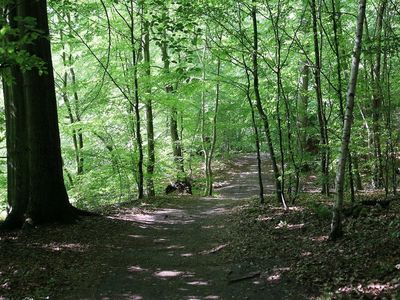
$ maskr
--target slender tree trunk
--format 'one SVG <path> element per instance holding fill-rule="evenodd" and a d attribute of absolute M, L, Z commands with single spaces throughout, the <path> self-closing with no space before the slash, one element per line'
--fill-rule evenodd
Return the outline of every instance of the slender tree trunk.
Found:
<path fill-rule="evenodd" d="M 262 105 L 261 100 L 259 89 L 258 64 L 258 40 L 257 17 L 257 13 L 256 0 L 252 0 L 252 14 L 253 36 L 253 53 L 252 57 L 253 63 L 253 85 L 255 96 L 257 109 L 262 120 L 267 141 L 271 160 L 274 173 L 276 190 L 276 194 L 278 202 L 282 203 L 283 208 L 287 210 L 287 205 L 282 188 L 281 181 L 281 175 L 278 167 L 274 149 L 271 135 L 269 123 L 268 116 L 265 112 Z"/>
<path fill-rule="evenodd" d="M 373 131 L 373 136 L 375 159 L 375 174 L 374 179 L 375 187 L 379 188 L 383 187 L 383 165 L 382 152 L 380 128 L 381 109 L 383 100 L 383 97 L 381 83 L 381 57 L 382 29 L 384 13 L 387 5 L 387 0 L 382 0 L 379 6 L 377 14 L 377 19 L 376 24 L 374 41 L 376 42 L 376 53 L 374 63 L 372 63 L 371 71 L 373 80 L 373 95 L 372 99 L 373 119 L 373 123 L 372 127 Z"/>
<path fill-rule="evenodd" d="M 141 131 L 141 120 L 139 107 L 140 103 L 139 96 L 138 73 L 137 69 L 138 65 L 138 56 L 135 45 L 136 45 L 134 33 L 134 25 L 135 27 L 133 12 L 133 2 L 131 2 L 130 21 L 130 33 L 132 52 L 132 56 L 134 88 L 134 101 L 133 105 L 135 116 L 135 128 L 137 149 L 138 153 L 137 170 L 138 199 L 142 199 L 144 196 L 144 184 L 143 161 L 143 145 Z"/>
<path fill-rule="evenodd" d="M 262 168 L 260 144 L 259 132 L 257 124 L 255 117 L 255 113 L 253 104 L 250 95 L 250 86 L 251 88 L 250 76 L 248 68 L 245 61 L 244 57 L 243 56 L 243 60 L 245 67 L 247 81 L 246 92 L 246 98 L 249 104 L 249 105 L 251 112 L 253 131 L 254 129 L 255 142 L 257 158 L 257 168 L 259 187 L 259 199 L 261 204 L 265 204 L 264 191 L 264 187 L 262 177 Z"/>
<path fill-rule="evenodd" d="M 84 145 L 82 128 L 78 128 L 76 131 L 77 141 L 78 158 L 77 165 L 77 175 L 80 175 L 84 173 L 84 162 L 83 153 L 82 153 Z M 81 122 L 81 116 L 80 101 L 77 90 L 75 89 L 74 88 L 73 96 L 74 100 L 75 118 L 76 122 Z M 69 58 L 71 67 L 70 68 L 71 79 L 73 86 L 76 86 L 77 82 L 76 80 L 76 76 L 74 68 L 72 66 L 72 55 L 70 55 Z"/>
<path fill-rule="evenodd" d="M 321 179 L 322 187 L 321 192 L 326 195 L 329 195 L 329 155 L 328 142 L 327 127 L 322 94 L 321 79 L 321 58 L 320 53 L 318 36 L 317 17 L 317 8 L 315 0 L 311 0 L 311 6 L 312 22 L 314 42 L 315 65 L 314 72 L 315 86 L 317 101 L 317 106 L 318 118 L 320 133 L 320 144 L 321 166 Z"/>
<path fill-rule="evenodd" d="M 179 138 L 177 117 L 178 119 L 178 113 L 177 109 L 175 105 L 173 105 L 170 110 L 170 116 L 169 120 L 170 126 L 170 133 L 174 160 L 177 172 L 177 178 L 178 180 L 182 179 L 186 179 L 184 168 L 184 161 L 180 138 Z M 162 60 L 164 64 L 163 69 L 165 74 L 168 75 L 170 74 L 170 59 L 168 51 L 168 45 L 165 39 L 161 44 Z M 167 84 L 166 89 L 165 87 L 167 93 L 171 93 L 173 90 L 172 84 Z M 164 37 L 166 40 L 166 33 L 164 33 Z"/>
<path fill-rule="evenodd" d="M 300 143 L 301 151 L 305 152 L 307 147 L 306 148 L 307 140 L 307 128 L 309 124 L 308 119 L 308 110 L 309 94 L 308 90 L 309 84 L 310 69 L 307 61 L 300 61 L 300 75 L 299 84 L 300 92 L 299 90 L 298 112 L 298 116 L 297 123 L 299 128 L 300 136 Z"/>
<path fill-rule="evenodd" d="M 147 194 L 150 198 L 155 196 L 154 181 L 155 153 L 154 127 L 153 120 L 153 111 L 151 95 L 152 93 L 150 86 L 147 90 L 148 99 L 145 104 L 146 109 L 147 129 L 147 140 L 148 144 L 147 151 L 147 179 L 146 183 L 147 187 Z M 150 55 L 150 36 L 149 23 L 146 19 L 144 22 L 144 43 L 143 47 L 145 67 L 145 74 L 149 79 L 151 75 L 151 71 L 150 62 L 151 64 Z"/>
<path fill-rule="evenodd" d="M 353 119 L 353 115 L 354 101 L 356 90 L 358 72 L 361 52 L 364 18 L 365 20 L 366 0 L 360 0 L 359 5 L 359 9 L 357 21 L 356 33 L 351 70 L 348 89 L 346 100 L 346 108 L 345 112 L 341 147 L 336 176 L 335 185 L 336 192 L 335 199 L 335 205 L 332 218 L 331 229 L 329 237 L 331 240 L 335 240 L 343 235 L 341 218 L 344 194 L 344 182 L 346 161 L 347 159 L 351 133 L 351 127 Z"/>
<path fill-rule="evenodd" d="M 67 108 L 68 116 L 71 125 L 73 125 L 78 121 L 73 110 L 68 94 L 67 90 L 68 86 L 68 81 L 69 77 L 68 76 L 69 72 L 67 70 L 68 67 L 72 68 L 70 66 L 72 59 L 70 54 L 67 62 L 67 55 L 65 46 L 64 41 L 64 34 L 61 29 L 60 34 L 60 40 L 63 45 L 62 46 L 63 51 L 61 56 L 63 64 L 65 70 L 63 76 L 63 85 L 62 98 Z M 82 133 L 78 134 L 77 130 L 74 128 L 72 131 L 72 138 L 74 149 L 76 166 L 77 168 L 77 175 L 83 174 L 83 158 L 81 161 L 81 155 L 80 151 L 83 146 L 83 140 Z M 76 97 L 75 101 L 79 100 L 75 91 Z M 75 81 L 75 75 L 74 78 Z M 74 82 L 71 83 L 74 84 Z"/>
<path fill-rule="evenodd" d="M 337 89 L 337 93 L 339 100 L 339 108 L 340 114 L 342 121 L 342 125 L 344 122 L 343 92 L 342 65 L 342 59 L 341 42 L 340 44 L 342 31 L 341 24 L 341 14 L 340 1 L 336 0 L 331 0 L 332 10 L 333 29 L 334 35 L 333 42 L 336 60 L 336 64 L 337 82 L 338 80 Z M 352 155 L 350 151 L 349 152 L 348 166 L 349 172 L 349 179 L 351 195 L 351 202 L 354 203 L 355 199 L 355 192 L 353 172 L 352 159 Z"/>
<path fill-rule="evenodd" d="M 213 190 L 213 181 L 212 160 L 214 155 L 217 139 L 217 122 L 219 109 L 220 93 L 220 84 L 219 79 L 221 68 L 221 60 L 218 56 L 217 61 L 217 81 L 215 93 L 214 114 L 212 124 L 212 132 L 210 150 L 209 148 L 208 163 L 207 161 L 208 167 L 207 166 L 208 172 L 208 185 L 206 191 L 206 195 L 208 196 L 212 196 Z"/>

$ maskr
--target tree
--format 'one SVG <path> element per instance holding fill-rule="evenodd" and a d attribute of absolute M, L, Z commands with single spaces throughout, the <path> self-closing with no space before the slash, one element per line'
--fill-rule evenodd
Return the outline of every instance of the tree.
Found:
<path fill-rule="evenodd" d="M 366 6 L 366 0 L 360 0 L 358 13 L 352 62 L 349 82 L 346 100 L 346 108 L 345 110 L 340 155 L 337 168 L 335 184 L 336 194 L 335 198 L 336 202 L 333 212 L 331 227 L 331 231 L 329 237 L 332 241 L 343 235 L 342 229 L 341 218 L 344 194 L 344 185 L 345 167 L 349 152 L 350 135 L 353 118 L 353 112 L 359 66 L 361 53 L 362 39 Z"/>
<path fill-rule="evenodd" d="M 256 102 L 256 106 L 259 113 L 261 119 L 262 119 L 270 156 L 274 173 L 275 180 L 276 192 L 278 202 L 282 203 L 283 207 L 287 210 L 287 207 L 283 189 L 282 190 L 281 175 L 277 163 L 271 135 L 269 121 L 268 116 L 265 112 L 261 102 L 261 98 L 259 88 L 258 65 L 258 39 L 257 16 L 257 10 L 256 1 L 254 0 L 252 2 L 252 10 L 251 10 L 253 30 L 253 53 L 252 57 L 253 65 L 252 71 L 253 75 L 253 85 L 255 96 Z"/>
<path fill-rule="evenodd" d="M 14 76 L 13 81 L 9 82 L 5 90 L 5 95 L 7 111 L 7 144 L 9 153 L 8 164 L 11 171 L 8 178 L 9 189 L 8 194 L 11 211 L 4 223 L 5 227 L 13 228 L 21 226 L 26 218 L 30 218 L 34 224 L 50 222 L 75 220 L 79 212 L 70 204 L 64 183 L 57 112 L 57 108 L 49 36 L 47 13 L 47 4 L 45 0 L 35 1 L 12 1 L 8 6 L 10 26 L 22 32 L 36 36 L 33 42 L 22 46 L 23 50 L 44 63 L 45 70 L 34 67 L 24 71 L 23 66 L 15 65 L 10 66 L 8 72 Z"/>

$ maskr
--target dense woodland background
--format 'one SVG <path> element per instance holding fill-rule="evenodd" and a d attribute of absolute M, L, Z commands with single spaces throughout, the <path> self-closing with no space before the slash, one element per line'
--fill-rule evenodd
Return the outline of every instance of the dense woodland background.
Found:
<path fill-rule="evenodd" d="M 335 0 L 277 1 L 116 1 L 50 1 L 48 10 L 62 149 L 64 178 L 71 202 L 80 207 L 90 207 L 163 193 L 167 185 L 178 180 L 190 182 L 196 194 L 213 194 L 213 170 L 216 162 L 241 152 L 267 152 L 271 160 L 279 198 L 280 190 L 288 203 L 304 190 L 313 190 L 328 194 L 334 190 L 334 179 L 339 158 L 345 107 L 359 7 L 357 2 Z M 375 0 L 367 3 L 350 148 L 345 191 L 352 200 L 354 192 L 365 189 L 380 189 L 388 195 L 397 192 L 399 165 L 399 69 L 400 2 L 393 0 Z M 3 63 L 11 59 L 27 70 L 34 68 L 47 73 L 45 64 L 24 50 L 24 45 L 34 43 L 42 32 L 28 29 L 35 26 L 35 19 L 25 18 L 26 32 L 13 32 L 7 25 L 1 28 L 2 47 L 1 58 Z M 7 204 L 5 125 L 3 108 L 1 127 L 2 152 L 0 182 L 0 203 L 3 211 Z M 19 36 L 11 42 L 4 41 L 8 34 Z M 3 85 L 12 80 L 3 74 Z"/>

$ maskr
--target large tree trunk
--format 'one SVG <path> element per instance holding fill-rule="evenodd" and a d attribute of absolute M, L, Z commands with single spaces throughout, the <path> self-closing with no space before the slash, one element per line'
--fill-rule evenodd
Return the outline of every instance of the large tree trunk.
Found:
<path fill-rule="evenodd" d="M 331 231 L 329 237 L 332 241 L 342 236 L 342 226 L 341 217 L 344 194 L 344 182 L 346 161 L 349 153 L 349 148 L 351 128 L 353 117 L 354 100 L 355 96 L 361 51 L 363 27 L 365 16 L 366 0 L 360 0 L 359 5 L 355 42 L 348 89 L 346 103 L 346 109 L 345 111 L 341 146 L 335 182 L 336 194 L 335 198 L 336 202 L 333 212 L 331 227 Z"/>
<path fill-rule="evenodd" d="M 24 221 L 24 215 L 27 207 L 29 196 L 29 186 L 28 182 L 29 178 L 28 151 L 27 138 L 26 109 L 22 88 L 23 84 L 23 78 L 21 70 L 18 66 L 13 66 L 4 71 L 8 73 L 3 78 L 3 89 L 5 103 L 6 131 L 7 159 L 7 194 L 8 204 L 11 209 L 10 213 L 4 225 L 10 228 L 20 227 Z M 17 26 L 15 19 L 16 11 L 13 6 L 9 8 L 9 20 L 11 28 Z M 4 79 L 5 78 L 13 79 L 13 84 Z M 10 36 L 10 41 L 14 38 Z M 2 23 L 0 25 L 3 26 L 6 24 Z"/>
<path fill-rule="evenodd" d="M 36 28 L 44 34 L 25 48 L 30 55 L 35 55 L 45 63 L 47 72 L 40 75 L 36 68 L 22 73 L 18 72 L 18 67 L 11 67 L 12 72 L 16 77 L 14 83 L 7 88 L 6 96 L 8 125 L 7 132 L 8 138 L 9 162 L 14 164 L 14 169 L 10 175 L 10 191 L 11 212 L 6 220 L 5 225 L 11 227 L 20 225 L 24 218 L 30 218 L 33 223 L 44 223 L 58 221 L 72 221 L 76 216 L 76 210 L 70 205 L 64 183 L 63 176 L 57 109 L 49 36 L 46 1 L 18 1 L 12 9 L 11 18 L 15 17 L 10 26 L 24 28 L 23 19 L 29 16 L 37 20 Z M 27 177 L 17 179 L 23 171 L 27 171 Z M 14 145 L 18 145 L 20 153 L 14 154 Z M 25 126 L 26 133 L 19 131 L 20 126 Z M 16 115 L 12 114 L 15 109 L 20 112 Z M 13 125 L 16 130 L 13 134 Z M 17 183 L 18 187 L 13 187 Z"/>

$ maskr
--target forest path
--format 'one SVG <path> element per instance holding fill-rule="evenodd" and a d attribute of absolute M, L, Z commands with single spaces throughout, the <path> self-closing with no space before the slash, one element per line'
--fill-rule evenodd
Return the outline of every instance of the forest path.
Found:
<path fill-rule="evenodd" d="M 218 180 L 223 180 L 223 187 L 216 189 L 217 198 L 177 197 L 157 210 L 137 213 L 126 210 L 109 218 L 117 222 L 126 222 L 123 227 L 128 226 L 119 235 L 119 239 L 112 239 L 107 265 L 109 269 L 94 286 L 79 291 L 81 297 L 89 299 L 274 299 L 291 298 L 283 286 L 271 286 L 258 276 L 232 283 L 231 280 L 259 271 L 244 262 L 239 265 L 234 265 L 223 259 L 225 245 L 224 234 L 227 224 L 227 218 L 231 209 L 238 205 L 237 199 L 258 196 L 257 160 L 255 155 L 244 155 L 236 158 L 229 162 L 225 168 L 219 171 Z M 71 299 L 76 297 L 72 294 Z"/>
<path fill-rule="evenodd" d="M 234 160 L 222 171 L 218 178 L 225 181 L 225 188 L 217 190 L 219 196 L 212 198 L 189 196 L 166 197 L 158 200 L 165 201 L 159 208 L 134 207 L 130 204 L 112 208 L 101 217 L 85 218 L 76 224 L 65 226 L 52 226 L 18 232 L 12 232 L 0 238 L 0 299 L 112 299 L 300 299 L 295 290 L 283 282 L 276 284 L 269 284 L 264 276 L 280 263 L 272 260 L 271 265 L 262 270 L 244 261 L 232 263 L 225 259 L 225 253 L 229 247 L 225 248 L 231 210 L 243 203 L 237 199 L 257 195 L 257 169 L 255 156 L 246 156 Z M 230 281 L 253 273 L 259 271 L 261 276 L 232 282 Z"/>
<path fill-rule="evenodd" d="M 224 199 L 241 199 L 259 196 L 259 184 L 257 162 L 257 158 L 256 154 L 246 154 L 237 156 L 229 160 L 222 169 L 215 171 L 215 175 L 214 192 L 217 197 Z M 274 189 L 273 178 L 273 171 L 266 153 L 261 155 L 262 167 L 262 176 L 264 188 L 264 193 L 272 193 Z"/>
<path fill-rule="evenodd" d="M 129 209 L 110 217 L 120 228 L 120 232 L 114 232 L 117 236 L 105 238 L 103 248 L 107 249 L 107 254 L 102 254 L 100 272 L 90 272 L 90 277 L 97 277 L 87 288 L 79 287 L 65 298 L 70 299 L 254 299 L 299 299 L 299 296 L 291 297 L 284 285 L 271 285 L 258 276 L 233 283 L 229 280 L 240 278 L 258 270 L 244 262 L 239 265 L 233 265 L 223 259 L 224 245 L 228 242 L 223 239 L 227 224 L 226 219 L 230 211 L 236 204 L 231 200 L 224 200 L 193 198 L 180 200 L 181 204 L 177 205 L 175 199 L 174 204 L 153 211 L 129 213 Z"/>

